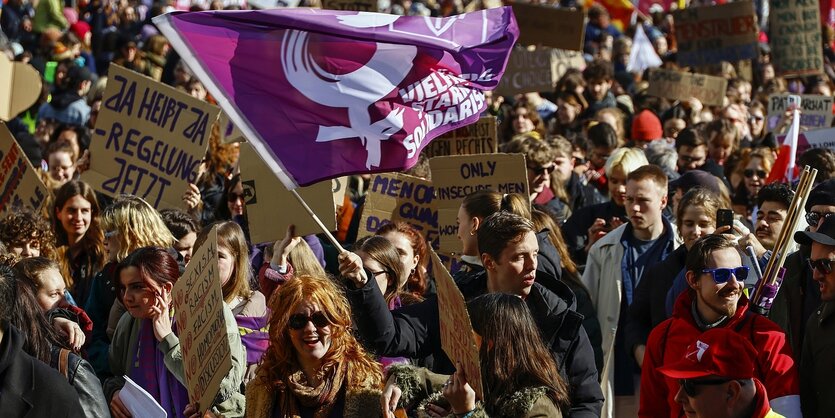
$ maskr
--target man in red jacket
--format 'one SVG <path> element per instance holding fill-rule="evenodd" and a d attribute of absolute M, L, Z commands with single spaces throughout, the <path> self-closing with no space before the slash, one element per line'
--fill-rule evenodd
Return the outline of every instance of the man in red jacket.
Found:
<path fill-rule="evenodd" d="M 679 382 L 679 389 L 674 399 L 681 405 L 687 418 L 775 418 L 782 417 L 770 409 L 767 393 L 763 385 L 755 376 L 757 351 L 746 338 L 730 329 L 720 327 L 711 329 L 700 335 L 696 341 L 687 348 L 685 356 L 675 363 L 659 368 L 662 374 Z"/>
<path fill-rule="evenodd" d="M 784 334 L 776 324 L 766 318 L 748 311 L 748 300 L 742 292 L 748 271 L 743 265 L 738 251 L 731 240 L 721 235 L 710 235 L 697 240 L 689 252 L 686 261 L 686 277 L 690 289 L 678 298 L 671 318 L 663 322 L 653 329 L 648 340 L 642 369 L 639 416 L 658 418 L 668 417 L 677 418 L 683 414 L 682 407 L 674 398 L 680 387 L 678 381 L 665 376 L 659 371 L 659 367 L 673 363 L 684 357 L 688 346 L 704 332 L 713 328 L 725 328 L 739 334 L 750 341 L 756 350 L 756 378 L 762 382 L 767 391 L 771 405 L 776 412 L 787 417 L 800 417 L 798 372 Z"/>

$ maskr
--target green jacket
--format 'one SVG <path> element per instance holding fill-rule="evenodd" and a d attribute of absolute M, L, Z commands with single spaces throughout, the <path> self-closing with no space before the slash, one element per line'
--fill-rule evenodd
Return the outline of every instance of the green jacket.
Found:
<path fill-rule="evenodd" d="M 63 14 L 63 2 L 60 0 L 40 0 L 37 6 L 33 20 L 33 31 L 36 33 L 41 33 L 52 26 L 62 31 L 68 28 L 69 24 Z"/>
<path fill-rule="evenodd" d="M 800 391 L 802 412 L 805 418 L 830 418 L 835 416 L 835 386 L 832 381 L 835 370 L 835 302 L 825 302 L 820 307 L 809 319 L 804 337 L 800 368 Z"/>
<path fill-rule="evenodd" d="M 218 398 L 225 400 L 212 406 L 214 413 L 221 414 L 224 418 L 243 417 L 245 410 L 245 397 L 240 391 L 246 367 L 246 352 L 241 342 L 237 324 L 231 311 L 226 304 L 223 304 L 226 333 L 231 347 L 232 357 L 232 368 L 227 376 L 221 382 Z M 115 391 L 121 389 L 125 383 L 124 376 L 129 372 L 138 341 L 140 320 L 132 317 L 129 313 L 124 313 L 120 319 L 113 336 L 109 354 L 110 367 L 114 377 L 107 379 L 104 384 L 105 397 L 109 401 Z M 164 361 L 167 369 L 186 387 L 185 375 L 179 339 L 174 333 L 170 333 L 160 343 L 158 347 L 165 355 Z"/>
<path fill-rule="evenodd" d="M 424 368 L 418 368 L 406 365 L 396 365 L 389 368 L 389 378 L 394 379 L 397 386 L 401 389 L 402 393 L 398 407 L 410 409 L 416 405 L 417 417 L 427 417 L 425 410 L 426 405 L 430 403 L 437 404 L 444 407 L 449 407 L 442 394 L 444 384 L 450 376 L 433 373 Z M 505 395 L 501 400 L 501 410 L 493 416 L 504 418 L 563 418 L 560 409 L 545 394 L 545 389 L 540 387 L 522 389 L 510 394 Z M 467 415 L 468 418 L 481 418 L 490 416 L 483 408 L 479 401 L 474 411 Z"/>

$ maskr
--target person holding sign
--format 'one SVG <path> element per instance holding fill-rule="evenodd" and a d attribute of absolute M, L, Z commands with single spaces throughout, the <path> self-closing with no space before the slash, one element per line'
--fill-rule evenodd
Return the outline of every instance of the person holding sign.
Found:
<path fill-rule="evenodd" d="M 178 264 L 165 249 L 145 246 L 135 251 L 119 264 L 116 270 L 118 297 L 127 309 L 127 313 L 122 316 L 115 331 L 110 349 L 111 370 L 115 376 L 105 381 L 104 388 L 106 398 L 110 400 L 111 413 L 116 418 L 127 418 L 131 416 L 120 396 L 120 391 L 125 384 L 124 376 L 128 376 L 155 399 L 171 417 L 183 417 L 189 402 L 187 390 L 183 383 L 185 379 L 184 367 L 179 335 L 174 332 L 177 324 L 172 324 L 171 291 L 180 274 Z M 223 307 L 225 329 L 217 331 L 226 333 L 232 349 L 232 368 L 223 380 L 212 411 L 228 417 L 244 416 L 244 400 L 239 391 L 244 374 L 245 360 L 244 351 L 232 313 L 228 308 Z"/>
<path fill-rule="evenodd" d="M 382 400 L 382 405 L 386 417 L 393 417 L 392 412 L 398 404 L 408 409 L 415 407 L 419 413 L 426 413 L 430 416 L 444 416 L 451 412 L 457 417 L 477 416 L 482 412 L 493 417 L 543 417 L 560 418 L 570 405 L 567 384 L 560 375 L 558 366 L 543 342 L 534 320 L 522 299 L 517 296 L 506 293 L 491 293 L 472 299 L 467 305 L 471 318 L 476 341 L 478 345 L 485 399 L 476 402 L 475 393 L 467 382 L 467 377 L 462 370 L 449 377 L 431 372 L 426 369 L 403 365 L 392 366 Z"/>
<path fill-rule="evenodd" d="M 234 315 L 241 337 L 241 341 L 246 348 L 247 368 L 245 383 L 254 377 L 257 365 L 269 344 L 267 332 L 268 312 L 265 296 L 259 291 L 251 290 L 250 285 L 252 272 L 249 255 L 249 251 L 242 228 L 234 221 L 223 221 L 206 226 L 197 237 L 195 243 L 195 248 L 200 248 L 206 241 L 213 227 L 217 228 L 217 240 L 218 262 L 222 291 L 224 300 Z"/>
<path fill-rule="evenodd" d="M 603 399 L 598 381 L 593 351 L 582 325 L 582 316 L 575 311 L 576 304 L 574 295 L 563 282 L 550 278 L 559 293 L 554 293 L 537 282 L 547 279 L 548 274 L 537 271 L 539 246 L 533 224 L 524 217 L 501 210 L 485 218 L 477 230 L 477 246 L 475 251 L 480 252 L 481 269 L 458 279 L 457 284 L 466 300 L 488 293 L 505 292 L 519 296 L 524 300 L 559 368 L 560 373 L 570 386 L 570 417 L 599 417 Z M 370 278 L 372 273 L 364 269 L 360 256 L 346 251 L 340 255 L 340 274 L 349 281 L 347 295 L 353 306 L 359 332 L 374 347 L 377 355 L 414 358 L 431 353 L 434 357 L 432 372 L 450 374 L 455 370 L 442 348 L 440 333 L 440 317 L 437 298 L 430 298 L 420 303 L 389 311 L 384 299 Z"/>
<path fill-rule="evenodd" d="M 351 310 L 341 290 L 329 278 L 301 275 L 282 285 L 271 300 L 272 316 L 269 323 L 270 344 L 254 379 L 246 387 L 247 418 L 294 417 L 318 417 L 373 418 L 380 417 L 379 399 L 382 380 L 381 365 L 372 359 L 352 333 Z"/>

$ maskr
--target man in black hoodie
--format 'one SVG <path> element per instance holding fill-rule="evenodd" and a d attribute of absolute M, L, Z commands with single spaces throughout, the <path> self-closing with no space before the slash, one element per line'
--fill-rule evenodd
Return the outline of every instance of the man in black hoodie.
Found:
<path fill-rule="evenodd" d="M 42 105 L 39 110 L 39 119 L 48 119 L 63 123 L 79 126 L 85 126 L 90 118 L 91 109 L 84 97 L 90 89 L 92 81 L 92 75 L 87 68 L 73 65 L 68 69 L 65 82 L 66 88 L 54 94 L 51 101 Z"/>
<path fill-rule="evenodd" d="M 539 246 L 533 226 L 528 219 L 506 212 L 499 212 L 486 218 L 477 232 L 478 244 L 484 269 L 459 278 L 457 284 L 466 300 L 490 292 L 504 292 L 518 295 L 525 300 L 546 344 L 556 358 L 561 373 L 569 385 L 572 405 L 569 417 L 599 417 L 603 400 L 602 392 L 598 383 L 593 351 L 582 325 L 583 316 L 577 313 L 574 295 L 565 284 L 555 280 L 549 280 L 557 294 L 538 284 L 547 274 L 537 271 L 537 257 Z M 353 253 L 346 252 L 340 255 L 340 273 L 353 281 L 347 293 L 361 337 L 380 356 L 421 358 L 430 355 L 434 357 L 433 371 L 450 375 L 455 369 L 441 347 L 439 315 L 437 297 L 432 297 L 421 303 L 389 311 L 381 293 L 362 266 L 361 260 Z"/>

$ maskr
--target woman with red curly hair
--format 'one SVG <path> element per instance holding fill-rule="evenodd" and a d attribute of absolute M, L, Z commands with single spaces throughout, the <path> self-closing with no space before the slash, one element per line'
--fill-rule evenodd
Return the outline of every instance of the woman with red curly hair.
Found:
<path fill-rule="evenodd" d="M 279 288 L 271 300 L 273 315 L 269 323 L 271 344 L 264 356 L 255 379 L 248 384 L 246 390 L 247 417 L 254 418 L 283 417 L 327 417 L 331 416 L 373 418 L 381 416 L 380 400 L 382 376 L 381 365 L 373 360 L 352 334 L 351 313 L 348 302 L 341 290 L 329 279 L 303 275 L 289 281 Z"/>
<path fill-rule="evenodd" d="M 384 237 L 395 246 L 402 264 L 404 277 L 400 278 L 406 283 L 406 290 L 416 297 L 423 297 L 429 294 L 434 294 L 434 284 L 429 279 L 427 270 L 429 259 L 427 243 L 420 233 L 407 223 L 398 221 L 386 224 L 377 230 L 376 235 Z"/>

